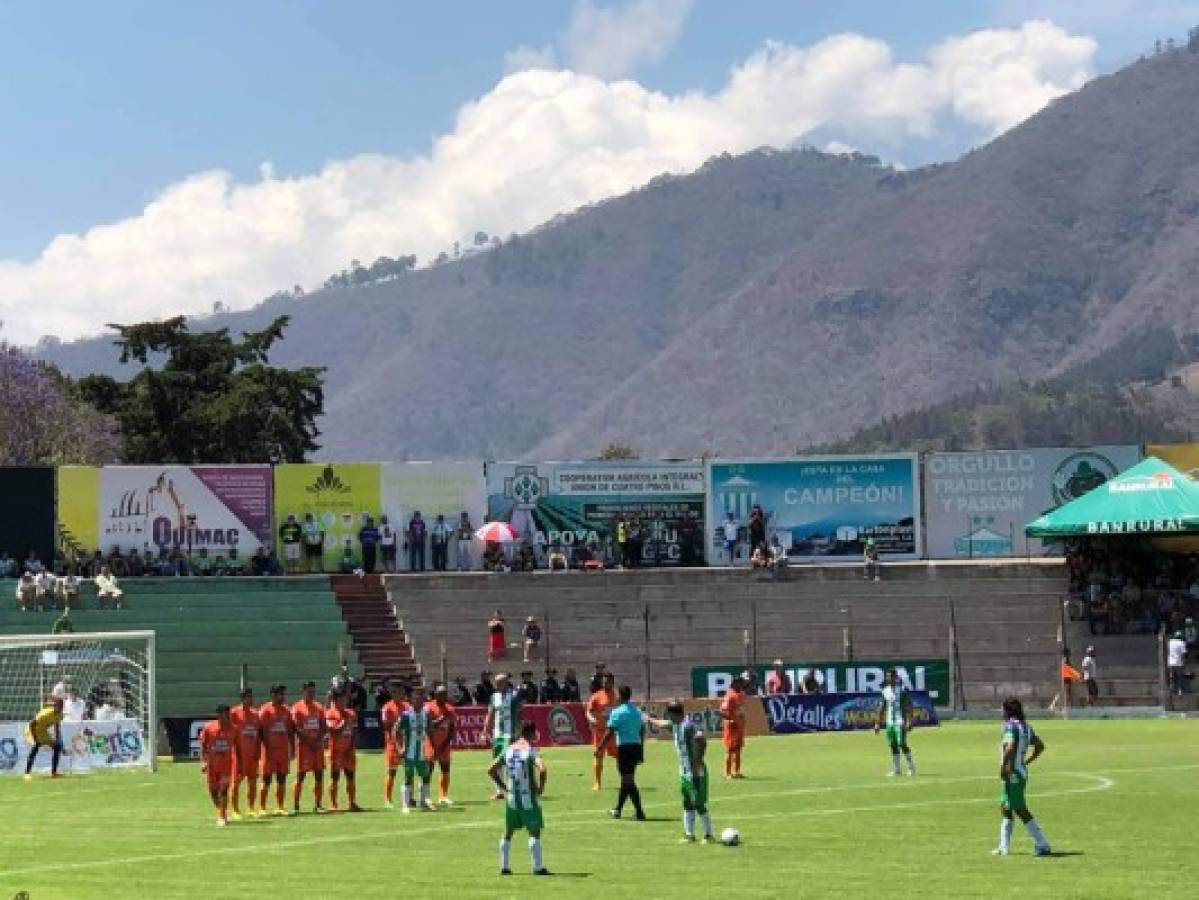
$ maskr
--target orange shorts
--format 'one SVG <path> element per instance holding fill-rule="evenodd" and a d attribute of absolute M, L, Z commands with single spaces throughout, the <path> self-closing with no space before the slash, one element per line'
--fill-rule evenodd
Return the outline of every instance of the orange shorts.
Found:
<path fill-rule="evenodd" d="M 356 752 L 353 750 L 337 752 L 336 754 L 331 753 L 329 762 L 330 768 L 334 771 L 356 772 Z"/>
<path fill-rule="evenodd" d="M 257 747 L 253 751 L 247 752 L 243 751 L 235 754 L 232 769 L 232 779 L 237 780 L 248 778 L 256 778 L 258 774 L 258 758 Z"/>
<path fill-rule="evenodd" d="M 316 752 L 306 747 L 301 747 L 297 753 L 297 774 L 304 774 L 310 772 L 319 773 L 324 771 L 325 767 L 325 756 L 323 752 Z"/>
<path fill-rule="evenodd" d="M 450 766 L 452 755 L 452 744 L 446 744 L 440 747 L 433 747 L 433 751 L 430 760 L 431 763 L 438 763 L 446 766 Z"/>
<path fill-rule="evenodd" d="M 210 767 L 206 773 L 207 784 L 209 791 L 224 791 L 229 789 L 232 778 L 232 772 L 230 769 L 214 770 Z"/>
<path fill-rule="evenodd" d="M 288 776 L 290 768 L 290 757 L 285 753 L 268 753 L 263 756 L 262 765 L 262 774 L 264 777 L 269 776 Z"/>
<path fill-rule="evenodd" d="M 595 750 L 599 748 L 609 729 L 597 729 L 593 731 L 592 745 Z M 608 743 L 606 750 L 606 755 L 613 758 L 617 757 L 616 741 L 613 740 Z"/>
<path fill-rule="evenodd" d="M 387 769 L 392 770 L 401 768 L 403 764 L 403 760 L 397 746 L 394 742 L 390 741 L 386 744 L 385 753 L 385 764 Z"/>
<path fill-rule="evenodd" d="M 734 751 L 743 749 L 745 736 L 744 727 L 740 726 L 732 726 L 725 724 L 723 732 L 723 744 L 725 749 Z"/>

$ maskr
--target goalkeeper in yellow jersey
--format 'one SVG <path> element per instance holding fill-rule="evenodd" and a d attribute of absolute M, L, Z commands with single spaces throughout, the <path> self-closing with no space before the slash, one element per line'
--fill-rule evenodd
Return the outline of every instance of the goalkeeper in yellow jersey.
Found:
<path fill-rule="evenodd" d="M 61 733 L 61 724 L 63 717 L 63 700 L 59 697 L 52 697 L 49 703 L 42 707 L 35 716 L 26 726 L 26 736 L 31 745 L 27 759 L 25 776 L 26 780 L 31 780 L 33 765 L 42 746 L 50 748 L 52 753 L 51 764 L 51 777 L 55 778 L 60 777 L 58 768 L 63 748 Z"/>

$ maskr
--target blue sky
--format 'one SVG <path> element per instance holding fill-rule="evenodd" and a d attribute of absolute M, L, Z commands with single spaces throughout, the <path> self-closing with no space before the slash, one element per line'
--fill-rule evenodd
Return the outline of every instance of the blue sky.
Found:
<path fill-rule="evenodd" d="M 1155 35 L 1180 35 L 1199 18 L 1199 3 L 1117 0 L 1036 3 L 1031 0 L 881 0 L 724 2 L 720 0 L 530 0 L 447 4 L 376 2 L 137 2 L 38 4 L 0 1 L 0 317 L 11 325 L 2 336 L 25 343 L 11 326 L 69 335 L 85 332 L 84 297 L 58 317 L 22 323 L 22 305 L 58 297 L 68 288 L 36 267 L 69 257 L 76 279 L 102 281 L 105 268 L 129 268 L 136 231 L 116 246 L 117 235 L 91 228 L 145 218 L 147 205 L 198 173 L 221 170 L 228 180 L 195 188 L 232 215 L 231 192 L 259 181 L 264 162 L 281 182 L 318 176 L 333 162 L 380 155 L 378 178 L 430 179 L 423 197 L 396 198 L 387 215 L 467 189 L 411 162 L 435 162 L 437 139 L 456 135 L 463 104 L 495 105 L 497 87 L 519 57 L 551 70 L 597 74 L 606 85 L 627 77 L 647 93 L 681 101 L 689 92 L 717 98 L 731 84 L 729 72 L 745 66 L 772 40 L 794 51 L 794 58 L 775 53 L 757 68 L 793 74 L 805 65 L 797 55 L 840 33 L 872 39 L 866 55 L 884 49 L 902 77 L 902 64 L 927 62 L 930 49 L 979 29 L 1018 29 L 1031 19 L 1048 18 L 1061 28 L 1062 63 L 1034 48 L 1029 77 L 1054 95 L 1146 49 Z M 860 118 L 786 109 L 796 122 L 793 137 L 811 134 L 911 165 L 955 155 L 1038 108 L 1031 95 L 1009 109 L 958 114 L 959 98 L 924 109 L 895 112 L 893 98 L 866 99 Z M 684 170 L 718 148 L 726 128 L 730 150 L 785 140 L 788 135 L 746 124 L 739 112 L 732 126 L 720 119 L 702 141 L 675 130 L 669 148 L 653 145 L 590 187 L 564 186 L 554 199 L 565 208 L 638 184 L 654 168 Z M 311 257 L 309 246 L 251 276 L 236 269 L 207 271 L 171 295 L 174 303 L 195 296 L 194 308 L 207 308 L 215 294 L 235 306 L 250 303 L 267 284 L 309 283 L 318 271 L 288 271 L 288 259 Z M 438 240 L 447 246 L 458 229 L 520 230 L 537 223 L 517 215 L 510 221 L 479 204 L 468 204 L 458 217 L 429 215 L 427 242 L 395 234 L 395 253 L 406 241 L 425 260 Z M 338 200 L 323 198 L 319 214 L 320 265 L 332 269 L 378 250 L 368 239 L 360 251 L 352 242 L 370 223 L 339 231 L 331 223 Z M 635 7 L 662 27 L 661 37 L 623 57 L 603 59 L 628 36 L 619 17 Z M 513 103 L 537 104 L 545 94 L 600 88 L 561 81 L 528 86 Z M 591 136 L 585 131 L 558 143 L 556 151 L 577 158 Z M 496 166 L 480 137 L 478 166 Z M 51 240 L 63 234 L 81 236 L 48 252 Z M 1095 47 L 1067 46 L 1065 38 L 1093 38 Z M 180 236 L 170 251 L 187 254 L 186 238 Z M 532 204 L 529 217 L 559 211 Z M 295 219 L 271 226 L 275 237 Z M 215 252 L 199 241 L 191 253 Z M 130 315 L 152 311 L 135 305 Z"/>

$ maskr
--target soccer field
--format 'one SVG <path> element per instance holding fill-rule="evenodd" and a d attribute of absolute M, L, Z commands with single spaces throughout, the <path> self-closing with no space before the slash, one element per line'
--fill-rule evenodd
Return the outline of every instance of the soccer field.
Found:
<path fill-rule="evenodd" d="M 746 747 L 744 781 L 712 780 L 714 828 L 737 827 L 744 838 L 742 847 L 682 845 L 675 758 L 668 742 L 651 743 L 639 777 L 650 822 L 608 819 L 617 777 L 608 769 L 603 794 L 589 790 L 590 753 L 583 749 L 549 749 L 543 844 L 552 879 L 532 878 L 524 835 L 513 839 L 513 877 L 500 879 L 496 860 L 503 805 L 486 799 L 485 753 L 461 753 L 455 759 L 452 810 L 406 815 L 380 809 L 382 759 L 376 754 L 360 754 L 361 815 L 312 815 L 310 790 L 300 817 L 243 821 L 218 830 L 198 764 L 166 764 L 159 773 L 109 773 L 27 783 L 17 778 L 0 778 L 0 899 L 25 891 L 30 899 L 107 897 L 454 897 L 565 896 L 896 897 L 1195 897 L 1193 857 L 1199 822 L 1199 720 L 1033 722 L 1048 749 L 1032 770 L 1028 802 L 1054 847 L 1054 858 L 1034 858 L 1028 834 L 1017 825 L 1011 857 L 996 859 L 999 722 L 961 723 L 917 731 L 912 742 L 919 771 L 917 778 L 886 778 L 890 760 L 882 738 L 867 733 L 756 738 Z M 723 751 L 710 748 L 714 776 Z"/>

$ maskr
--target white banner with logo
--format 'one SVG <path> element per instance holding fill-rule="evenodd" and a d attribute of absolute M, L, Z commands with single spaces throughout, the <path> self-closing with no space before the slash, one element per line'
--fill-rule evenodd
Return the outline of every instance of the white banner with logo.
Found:
<path fill-rule="evenodd" d="M 148 767 L 151 762 L 149 748 L 139 723 L 131 718 L 100 721 L 64 722 L 61 727 L 64 750 L 59 769 L 63 773 L 80 772 L 105 768 Z M 26 722 L 1 722 L 0 727 L 0 774 L 24 774 L 26 761 L 31 746 L 25 734 Z M 44 747 L 40 750 L 34 766 L 34 772 L 44 774 L 50 771 L 52 752 Z"/>
<path fill-rule="evenodd" d="M 1082 449 L 1057 448 L 961 453 L 934 453 L 926 457 L 924 470 L 927 548 L 929 558 L 942 559 L 1039 555 L 1044 551 L 1040 540 L 1025 538 L 1024 526 L 1047 512 L 1077 498 L 1136 464 L 1142 456 L 1137 446 L 1100 446 Z"/>

